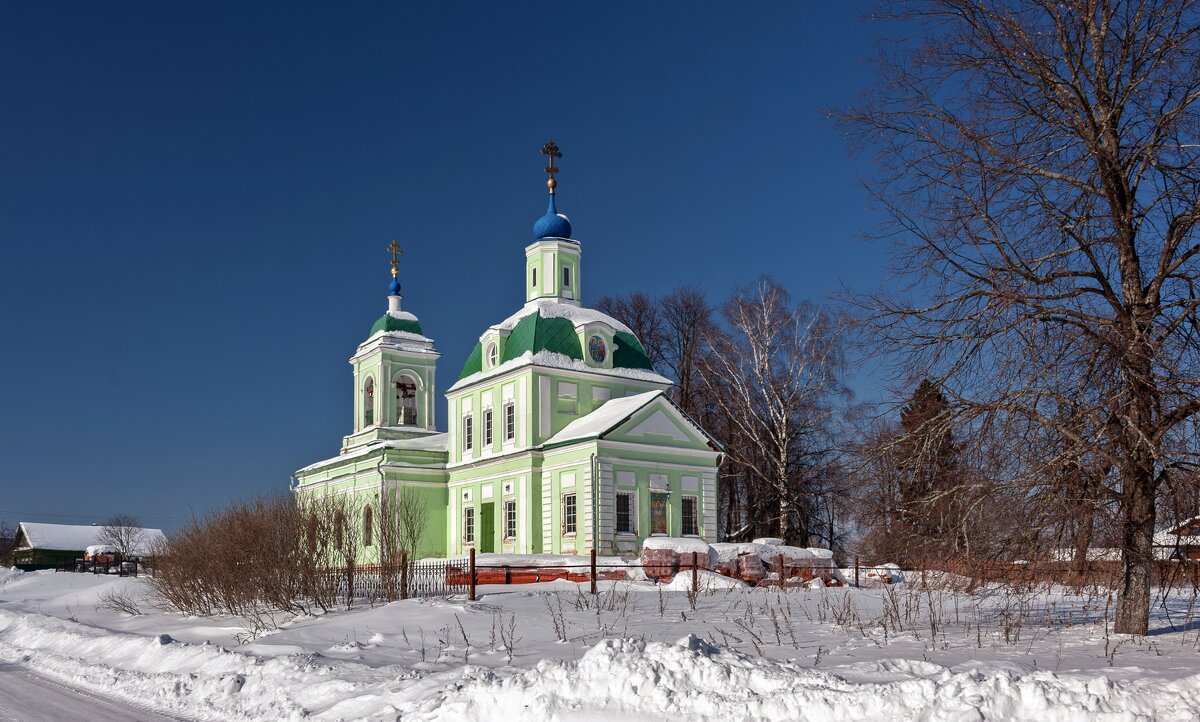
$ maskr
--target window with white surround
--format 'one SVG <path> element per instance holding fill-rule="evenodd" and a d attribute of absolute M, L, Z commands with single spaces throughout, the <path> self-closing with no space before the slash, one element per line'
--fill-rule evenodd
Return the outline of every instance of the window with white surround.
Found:
<path fill-rule="evenodd" d="M 486 450 L 491 448 L 493 443 L 493 413 L 491 408 L 486 408 L 483 412 L 483 443 L 482 448 Z"/>
<path fill-rule="evenodd" d="M 562 533 L 565 535 L 575 535 L 577 528 L 577 497 L 575 493 L 570 493 L 562 495 Z"/>
<path fill-rule="evenodd" d="M 557 412 L 573 414 L 578 413 L 577 394 L 577 386 L 575 383 L 563 382 L 558 382 Z"/>
<path fill-rule="evenodd" d="M 504 536 L 505 540 L 515 540 L 517 533 L 517 504 L 515 500 L 506 500 L 504 503 Z"/>
<path fill-rule="evenodd" d="M 463 417 L 462 422 L 462 450 L 464 454 L 469 454 L 473 446 L 473 417 L 469 415 Z"/>
<path fill-rule="evenodd" d="M 475 511 L 473 506 L 465 506 L 463 509 L 463 542 L 467 544 L 472 544 L 475 540 Z"/>
<path fill-rule="evenodd" d="M 531 270 L 531 287 L 536 288 L 537 284 L 537 268 L 533 267 Z"/>
<path fill-rule="evenodd" d="M 493 368 L 497 365 L 498 359 L 498 345 L 494 342 L 489 342 L 486 353 L 488 368 Z"/>
<path fill-rule="evenodd" d="M 699 535 L 698 518 L 698 499 L 694 496 L 684 496 L 681 500 L 681 519 L 682 523 L 680 532 L 684 535 Z"/>
<path fill-rule="evenodd" d="M 363 543 L 364 547 L 371 547 L 373 543 L 373 514 L 372 507 L 368 505 L 363 509 L 362 522 L 363 528 L 362 533 Z"/>
<path fill-rule="evenodd" d="M 503 405 L 504 441 L 513 441 L 515 438 L 515 405 L 513 401 L 508 401 Z"/>
<path fill-rule="evenodd" d="M 568 295 L 571 288 L 571 270 L 569 266 L 564 266 L 562 269 L 562 284 L 564 292 L 564 295 Z"/>
<path fill-rule="evenodd" d="M 399 376 L 395 385 L 396 403 L 396 412 L 397 424 L 403 426 L 412 426 L 417 424 L 417 388 L 415 380 L 407 375 Z"/>
<path fill-rule="evenodd" d="M 636 529 L 635 524 L 636 516 L 634 504 L 634 494 L 620 492 L 616 494 L 616 526 L 615 531 L 619 534 L 636 534 Z"/>

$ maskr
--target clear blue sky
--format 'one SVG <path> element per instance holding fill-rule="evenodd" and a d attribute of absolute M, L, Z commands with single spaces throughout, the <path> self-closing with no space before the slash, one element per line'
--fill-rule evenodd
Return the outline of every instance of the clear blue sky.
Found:
<path fill-rule="evenodd" d="M 606 293 L 665 292 L 682 282 L 698 283 L 714 300 L 768 272 L 798 297 L 825 299 L 844 282 L 867 289 L 882 282 L 885 250 L 859 240 L 872 222 L 858 178 L 870 173 L 869 159 L 855 159 L 824 109 L 845 104 L 871 82 L 875 38 L 892 29 L 860 19 L 867 6 L 848 3 L 327 3 L 8 3 L 0 10 L 0 519 L 90 522 L 124 510 L 167 528 L 238 495 L 286 489 L 292 470 L 335 453 L 351 425 L 351 353 L 386 306 L 389 240 L 401 241 L 404 300 L 442 351 L 440 385 L 451 384 L 480 331 L 521 306 L 524 246 L 546 203 L 541 145 L 552 137 L 564 149 L 558 201 L 582 242 L 585 304 Z"/>

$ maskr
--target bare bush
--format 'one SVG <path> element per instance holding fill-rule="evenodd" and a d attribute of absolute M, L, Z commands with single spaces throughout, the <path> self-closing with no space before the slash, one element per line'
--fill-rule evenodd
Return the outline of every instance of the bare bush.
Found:
<path fill-rule="evenodd" d="M 276 628 L 280 618 L 309 613 L 314 599 L 320 596 L 321 587 L 312 583 L 322 575 L 321 560 L 306 553 L 306 517 L 290 496 L 273 496 L 240 501 L 200 519 L 192 519 L 154 550 L 158 569 L 149 582 L 154 596 L 161 605 L 184 614 L 205 615 L 221 614 L 240 618 L 251 637 Z"/>
<path fill-rule="evenodd" d="M 128 614 L 132 616 L 141 616 L 143 612 L 139 603 L 128 590 L 110 588 L 103 591 L 99 594 L 98 610 L 106 610 Z"/>

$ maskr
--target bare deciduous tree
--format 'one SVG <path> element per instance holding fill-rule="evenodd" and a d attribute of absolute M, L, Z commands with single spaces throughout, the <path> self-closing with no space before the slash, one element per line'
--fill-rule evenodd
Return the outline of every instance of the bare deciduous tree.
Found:
<path fill-rule="evenodd" d="M 936 376 L 965 422 L 1017 439 L 1049 428 L 1070 449 L 1089 449 L 1108 462 L 1102 484 L 1119 509 L 1123 563 L 1116 616 L 1118 633 L 1147 633 L 1156 495 L 1164 479 L 1192 463 L 1180 432 L 1200 408 L 1196 319 L 1200 207 L 1200 20 L 1195 2 L 1185 0 L 1020 2 L 1004 0 L 932 0 L 902 7 L 906 30 L 920 29 L 920 40 L 885 51 L 879 64 L 881 82 L 861 106 L 843 114 L 865 144 L 878 150 L 882 171 L 870 187 L 892 223 L 887 232 L 898 241 L 897 270 L 914 282 L 909 294 L 875 297 L 868 306 L 884 347 L 909 351 L 907 362 Z M 1059 408 L 1074 408 L 1074 416 L 1063 420 Z"/>
<path fill-rule="evenodd" d="M 97 538 L 100 543 L 114 546 L 123 558 L 143 551 L 144 532 L 137 517 L 126 514 L 118 514 L 109 518 L 101 528 Z"/>
<path fill-rule="evenodd" d="M 638 290 L 626 296 L 603 296 L 596 302 L 596 309 L 621 321 L 637 336 L 653 365 L 659 366 L 663 360 L 663 324 L 659 301 Z"/>
<path fill-rule="evenodd" d="M 17 528 L 4 521 L 0 521 L 0 567 L 10 567 L 13 563 L 13 554 L 15 546 L 15 540 Z"/>
<path fill-rule="evenodd" d="M 814 529 L 815 504 L 820 492 L 812 482 L 820 476 L 813 473 L 833 450 L 827 432 L 832 411 L 830 401 L 841 390 L 836 372 L 841 362 L 838 328 L 830 315 L 806 303 L 793 306 L 786 291 L 767 278 L 756 284 L 735 294 L 722 310 L 730 332 L 720 334 L 710 331 L 707 342 L 711 349 L 708 372 L 699 375 L 709 397 L 721 409 L 736 434 L 737 442 L 726 446 L 729 457 L 773 493 L 772 513 L 777 533 L 788 542 L 806 546 Z"/>

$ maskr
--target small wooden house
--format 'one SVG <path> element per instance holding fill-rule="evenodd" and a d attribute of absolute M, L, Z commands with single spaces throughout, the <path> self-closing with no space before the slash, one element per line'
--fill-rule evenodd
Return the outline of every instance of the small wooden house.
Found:
<path fill-rule="evenodd" d="M 1182 561 L 1200 561 L 1200 516 L 1196 516 L 1181 523 L 1156 534 L 1154 538 L 1156 557 L 1160 559 L 1166 559 Z"/>
<path fill-rule="evenodd" d="M 100 539 L 103 527 L 98 525 L 71 525 L 29 522 L 20 522 L 14 541 L 14 566 L 25 571 L 53 568 L 61 562 L 68 562 L 84 558 L 85 552 L 89 547 L 103 543 Z M 134 552 L 139 555 L 147 553 L 154 543 L 165 537 L 160 529 L 141 529 L 139 548 Z"/>

